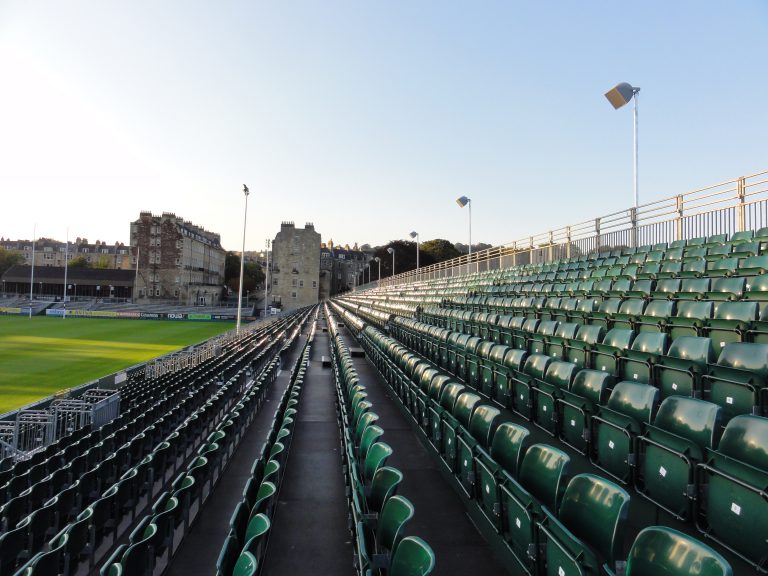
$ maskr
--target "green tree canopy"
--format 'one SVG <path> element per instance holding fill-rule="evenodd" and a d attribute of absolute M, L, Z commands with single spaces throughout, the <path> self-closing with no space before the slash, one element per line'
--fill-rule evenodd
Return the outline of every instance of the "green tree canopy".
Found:
<path fill-rule="evenodd" d="M 0 247 L 0 275 L 1 275 L 12 266 L 14 265 L 23 263 L 24 259 L 21 255 L 14 252 L 9 251 L 4 248 Z"/>
<path fill-rule="evenodd" d="M 68 266 L 70 268 L 90 268 L 91 264 L 85 256 L 77 256 L 69 261 Z"/>
<path fill-rule="evenodd" d="M 434 239 L 422 243 L 421 248 L 422 254 L 427 253 L 431 256 L 434 262 L 436 263 L 455 258 L 462 255 L 450 241 L 443 239 Z"/>
<path fill-rule="evenodd" d="M 231 252 L 227 252 L 225 259 L 225 284 L 232 290 L 237 292 L 239 288 L 240 262 L 240 257 L 237 253 Z M 243 284 L 244 292 L 249 292 L 254 290 L 256 286 L 263 283 L 265 279 L 265 274 L 260 265 L 254 262 L 246 262 L 243 271 L 244 280 Z"/>

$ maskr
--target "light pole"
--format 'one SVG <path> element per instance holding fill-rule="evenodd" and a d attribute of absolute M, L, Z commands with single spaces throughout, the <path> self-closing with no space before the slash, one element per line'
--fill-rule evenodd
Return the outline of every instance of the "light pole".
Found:
<path fill-rule="evenodd" d="M 270 285 L 269 272 L 269 253 L 271 241 L 268 237 L 266 240 L 266 271 L 265 278 L 264 311 L 264 317 L 267 318 L 268 293 Z"/>
<path fill-rule="evenodd" d="M 634 208 L 637 209 L 639 198 L 638 173 L 638 95 L 641 88 L 635 87 L 625 82 L 618 84 L 604 95 L 614 108 L 618 109 L 622 107 L 634 98 L 634 131 L 634 147 L 633 151 L 634 159 L 633 163 L 634 181 Z"/>
<path fill-rule="evenodd" d="M 381 258 L 379 257 L 374 257 L 374 259 L 378 264 L 378 273 L 377 282 L 381 280 Z"/>
<path fill-rule="evenodd" d="M 410 236 L 412 239 L 416 239 L 417 246 L 416 257 L 417 255 L 416 261 L 416 265 L 417 275 L 420 266 L 419 262 L 420 252 L 420 240 L 419 233 L 415 231 L 411 231 L 413 232 L 410 232 Z"/>
<path fill-rule="evenodd" d="M 392 255 L 392 276 L 396 275 L 395 274 L 395 249 L 392 247 L 388 247 L 386 251 Z"/>
<path fill-rule="evenodd" d="M 243 279 L 244 277 L 244 261 L 245 243 L 247 219 L 247 207 L 249 191 L 248 187 L 244 183 L 243 187 L 243 191 L 245 199 L 244 216 L 243 236 L 241 256 L 239 285 L 238 294 L 238 306 L 237 310 L 236 333 L 240 332 L 242 308 Z"/>
<path fill-rule="evenodd" d="M 32 303 L 33 297 L 34 275 L 35 257 L 36 235 L 36 223 L 33 228 L 32 254 L 31 268 L 30 277 L 30 295 L 29 316 L 30 320 L 32 317 Z"/>
<path fill-rule="evenodd" d="M 472 252 L 472 233 L 471 210 L 471 199 L 464 196 L 460 196 L 456 201 L 460 208 L 468 206 L 469 216 L 469 250 L 468 250 L 470 257 Z"/>

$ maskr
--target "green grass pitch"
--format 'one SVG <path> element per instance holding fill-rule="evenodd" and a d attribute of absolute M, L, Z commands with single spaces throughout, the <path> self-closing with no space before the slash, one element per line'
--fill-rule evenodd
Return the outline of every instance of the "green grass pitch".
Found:
<path fill-rule="evenodd" d="M 0 316 L 0 414 L 66 389 L 71 388 L 130 366 L 204 340 L 234 327 L 234 322 L 196 322 L 141 320 L 83 319 L 68 318 Z"/>

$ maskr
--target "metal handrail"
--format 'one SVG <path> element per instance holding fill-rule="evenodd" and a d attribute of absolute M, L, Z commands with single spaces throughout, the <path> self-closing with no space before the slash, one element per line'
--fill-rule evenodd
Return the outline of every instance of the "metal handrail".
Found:
<path fill-rule="evenodd" d="M 637 207 L 618 211 L 596 218 L 532 235 L 481 251 L 475 252 L 368 283 L 361 287 L 386 286 L 502 268 L 518 264 L 547 262 L 570 257 L 573 251 L 580 253 L 609 250 L 621 246 L 636 246 L 640 244 L 639 237 L 656 239 L 642 243 L 650 244 L 720 233 L 731 233 L 768 225 L 768 170 L 724 181 L 673 196 L 652 201 Z M 585 249 L 580 246 L 592 243 L 594 247 Z"/>

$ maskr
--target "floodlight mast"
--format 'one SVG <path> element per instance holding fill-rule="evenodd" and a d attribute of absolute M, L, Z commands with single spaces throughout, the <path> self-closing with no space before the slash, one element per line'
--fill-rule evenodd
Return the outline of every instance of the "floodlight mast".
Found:
<path fill-rule="evenodd" d="M 471 210 L 471 199 L 465 196 L 460 196 L 456 201 L 458 205 L 462 208 L 466 206 L 468 207 L 469 215 L 469 245 L 468 252 L 471 257 L 472 251 L 472 233 Z"/>
<path fill-rule="evenodd" d="M 604 95 L 614 108 L 618 109 L 629 103 L 630 100 L 634 100 L 633 122 L 633 166 L 634 184 L 633 188 L 634 204 L 634 208 L 637 209 L 639 204 L 638 141 L 638 96 L 640 89 L 639 87 L 634 87 L 628 83 L 624 82 L 618 84 Z"/>
<path fill-rule="evenodd" d="M 238 292 L 238 306 L 237 311 L 236 334 L 240 332 L 242 308 L 242 299 L 243 287 L 244 269 L 245 247 L 247 220 L 247 208 L 249 192 L 247 185 L 243 184 L 243 191 L 245 199 L 244 215 L 243 235 L 240 268 L 240 276 Z"/>
<path fill-rule="evenodd" d="M 420 249 L 420 240 L 419 233 L 415 231 L 410 232 L 410 236 L 412 239 L 416 239 L 417 246 L 416 259 L 416 267 L 417 273 L 418 273 L 420 266 L 419 261 L 420 253 L 419 255 Z"/>
<path fill-rule="evenodd" d="M 394 278 L 395 272 L 395 249 L 392 247 L 388 247 L 386 251 L 392 255 L 392 275 Z"/>

